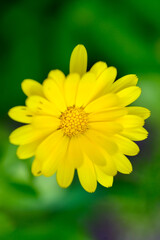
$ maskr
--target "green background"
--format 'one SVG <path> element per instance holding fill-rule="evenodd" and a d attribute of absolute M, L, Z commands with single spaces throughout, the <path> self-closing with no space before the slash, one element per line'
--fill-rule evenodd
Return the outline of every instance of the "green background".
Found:
<path fill-rule="evenodd" d="M 30 239 L 48 240 L 52 239 L 61 240 L 98 240 L 144 240 L 160 239 L 160 150 L 159 146 L 160 122 L 160 2 L 155 0 L 114 0 L 77 1 L 29 0 L 1 1 L 0 16 L 0 80 L 1 86 L 0 103 L 0 239 L 4 240 L 21 239 L 25 240 Z M 80 185 L 76 175 L 71 186 L 65 190 L 60 188 L 57 184 L 54 176 L 49 178 L 41 177 L 36 178 L 31 175 L 30 170 L 32 160 L 21 161 L 16 158 L 16 147 L 8 143 L 8 134 L 19 125 L 8 118 L 7 113 L 10 107 L 24 104 L 25 97 L 21 90 L 20 85 L 23 79 L 28 78 L 34 79 L 40 82 L 44 80 L 51 69 L 60 69 L 68 74 L 70 53 L 79 42 L 86 46 L 89 57 L 88 69 L 98 60 L 106 61 L 109 66 L 114 65 L 118 70 L 118 77 L 132 73 L 137 74 L 139 78 L 139 85 L 142 89 L 142 96 L 136 101 L 136 105 L 147 107 L 151 110 L 151 117 L 147 120 L 146 128 L 149 132 L 149 139 L 139 143 L 141 151 L 138 156 L 130 158 L 134 169 L 131 175 L 118 174 L 115 178 L 113 187 L 108 189 L 99 186 L 95 193 L 91 194 L 84 191 Z"/>

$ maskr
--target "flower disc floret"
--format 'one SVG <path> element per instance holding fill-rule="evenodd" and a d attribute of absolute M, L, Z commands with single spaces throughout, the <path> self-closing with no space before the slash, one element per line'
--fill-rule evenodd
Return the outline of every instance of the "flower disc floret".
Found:
<path fill-rule="evenodd" d="M 66 111 L 61 114 L 60 119 L 61 121 L 60 128 L 64 131 L 65 135 L 69 136 L 70 137 L 78 135 L 83 133 L 87 130 L 88 126 L 88 117 L 86 112 L 81 108 L 73 106 L 74 107 L 68 107 Z"/>

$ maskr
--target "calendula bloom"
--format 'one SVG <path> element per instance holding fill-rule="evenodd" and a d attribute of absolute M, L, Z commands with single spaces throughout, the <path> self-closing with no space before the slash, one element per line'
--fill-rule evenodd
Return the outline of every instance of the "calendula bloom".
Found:
<path fill-rule="evenodd" d="M 139 148 L 134 141 L 140 141 L 146 139 L 148 134 L 143 127 L 145 119 L 149 117 L 150 113 L 148 109 L 140 107 L 127 106 L 138 98 L 141 93 L 141 89 L 136 85 L 138 80 L 135 74 L 127 75 L 115 81 L 117 73 L 116 67 L 107 67 L 106 62 L 96 62 L 87 73 L 87 53 L 84 45 L 77 45 L 71 54 L 70 65 L 70 72 L 67 77 L 59 70 L 52 70 L 42 84 L 28 78 L 22 82 L 22 90 L 27 95 L 26 106 L 19 106 L 12 108 L 9 112 L 9 116 L 16 121 L 27 124 L 13 131 L 10 136 L 10 143 L 18 145 L 17 154 L 20 159 L 25 159 L 35 156 L 32 166 L 32 173 L 36 176 L 44 175 L 48 177 L 56 173 L 57 181 L 60 186 L 66 188 L 71 184 L 76 169 L 81 184 L 86 191 L 90 192 L 94 192 L 97 186 L 97 182 L 106 187 L 111 187 L 113 183 L 113 177 L 119 172 L 126 174 L 132 173 L 132 165 L 126 156 L 133 156 L 138 154 Z"/>

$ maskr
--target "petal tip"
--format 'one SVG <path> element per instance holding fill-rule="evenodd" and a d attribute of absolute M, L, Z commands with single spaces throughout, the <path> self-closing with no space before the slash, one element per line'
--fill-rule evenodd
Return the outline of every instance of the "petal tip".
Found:
<path fill-rule="evenodd" d="M 82 76 L 85 73 L 87 69 L 87 51 L 83 44 L 79 44 L 73 49 L 70 59 L 70 73 L 74 73 L 74 72 L 78 73 Z"/>

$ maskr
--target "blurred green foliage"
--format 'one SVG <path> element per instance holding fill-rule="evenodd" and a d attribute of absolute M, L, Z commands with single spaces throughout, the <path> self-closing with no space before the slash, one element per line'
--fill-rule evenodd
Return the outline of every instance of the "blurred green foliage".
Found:
<path fill-rule="evenodd" d="M 1 1 L 0 41 L 1 45 L 0 70 L 1 91 L 0 98 L 1 102 L 0 135 L 0 239 L 4 240 L 21 239 L 39 240 L 62 239 L 77 240 L 104 239 L 108 240 L 121 239 L 125 240 L 160 239 L 159 222 L 160 212 L 159 208 L 160 192 L 160 172 L 160 151 L 159 147 L 160 127 L 160 113 L 159 109 L 160 95 L 160 2 L 156 0 L 149 1 L 127 0 L 120 1 L 116 0 L 95 0 L 65 1 L 41 0 L 37 1 L 25 0 L 8 1 Z M 135 104 L 148 107 L 152 114 L 146 126 L 150 133 L 149 138 L 140 144 L 141 152 L 138 156 L 131 159 L 133 164 L 134 170 L 131 175 L 116 175 L 114 185 L 110 190 L 99 186 L 95 194 L 88 194 L 81 187 L 76 176 L 71 187 L 66 190 L 60 188 L 57 184 L 54 176 L 50 178 L 39 177 L 35 178 L 30 174 L 31 161 L 19 161 L 16 156 L 16 148 L 8 143 L 8 135 L 17 125 L 7 117 L 8 109 L 16 105 L 23 105 L 25 98 L 20 88 L 21 81 L 26 78 L 37 79 L 40 83 L 44 80 L 51 69 L 62 69 L 67 75 L 70 55 L 73 48 L 78 43 L 84 44 L 88 50 L 89 60 L 89 68 L 95 62 L 101 60 L 117 67 L 118 71 L 118 77 L 131 73 L 137 74 L 139 78 L 139 85 L 142 89 L 142 94 Z"/>

